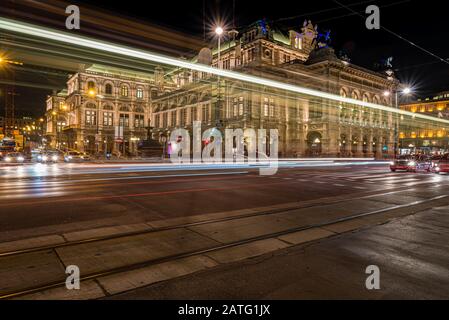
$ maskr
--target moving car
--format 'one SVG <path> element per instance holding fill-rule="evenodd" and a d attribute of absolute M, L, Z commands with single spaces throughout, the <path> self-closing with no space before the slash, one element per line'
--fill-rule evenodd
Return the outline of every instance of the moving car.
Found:
<path fill-rule="evenodd" d="M 443 155 L 435 165 L 433 169 L 434 172 L 438 174 L 443 173 L 449 173 L 449 153 L 448 153 L 444 155 Z"/>
<path fill-rule="evenodd" d="M 50 162 L 54 163 L 58 162 L 59 158 L 59 155 L 56 153 L 42 153 L 37 156 L 37 161 L 41 163 L 50 163 Z"/>
<path fill-rule="evenodd" d="M 423 154 L 419 155 L 416 155 L 409 161 L 408 166 L 408 170 L 406 171 L 412 172 L 416 172 L 420 171 L 431 172 L 432 170 L 432 164 L 431 157 L 427 155 L 421 155 Z"/>
<path fill-rule="evenodd" d="M 390 163 L 390 169 L 393 173 L 399 170 L 402 171 L 409 171 L 410 167 L 415 165 L 416 163 L 413 156 L 407 155 L 403 155 L 399 156 Z"/>
<path fill-rule="evenodd" d="M 89 161 L 91 160 L 90 156 L 86 153 L 84 153 L 76 151 L 68 151 L 64 156 L 64 161 L 67 162 L 82 162 Z"/>
<path fill-rule="evenodd" d="M 8 153 L 3 157 L 3 161 L 7 163 L 22 163 L 25 161 L 25 157 L 20 153 Z"/>

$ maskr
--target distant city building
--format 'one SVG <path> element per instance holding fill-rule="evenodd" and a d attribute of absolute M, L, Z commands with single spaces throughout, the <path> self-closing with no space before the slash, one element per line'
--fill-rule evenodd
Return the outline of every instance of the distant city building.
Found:
<path fill-rule="evenodd" d="M 449 130 L 443 128 L 437 130 L 433 128 L 423 128 L 419 130 L 415 128 L 411 128 L 408 130 L 402 130 L 399 134 L 400 144 L 401 148 L 410 152 L 418 151 L 427 152 L 439 151 L 440 152 L 449 151 Z M 423 114 L 449 120 L 449 91 L 440 93 L 433 96 L 402 104 L 400 108 L 414 113 Z"/>
<path fill-rule="evenodd" d="M 5 126 L 7 126 L 8 132 L 14 134 L 24 135 L 31 134 L 42 134 L 44 131 L 44 125 L 42 119 L 31 117 L 17 117 L 13 119 L 7 119 L 3 117 L 0 117 L 0 134 L 4 134 L 5 130 Z"/>

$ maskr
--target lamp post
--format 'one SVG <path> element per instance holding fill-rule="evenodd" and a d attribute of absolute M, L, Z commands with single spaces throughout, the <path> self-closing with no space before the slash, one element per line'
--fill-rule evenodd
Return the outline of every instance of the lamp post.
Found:
<path fill-rule="evenodd" d="M 412 92 L 412 88 L 407 86 L 399 90 L 394 90 L 395 100 L 395 108 L 399 110 L 399 93 L 402 93 L 402 95 L 407 96 L 411 94 Z M 394 140 L 395 138 L 394 145 L 394 158 L 398 157 L 397 156 L 398 142 L 399 138 L 398 136 L 398 132 L 399 120 L 395 121 Z M 389 97 L 392 93 L 389 91 L 385 91 L 384 94 L 385 97 Z"/>
<path fill-rule="evenodd" d="M 216 35 L 217 33 L 218 39 L 218 58 L 217 67 L 220 68 L 221 49 L 221 36 L 223 35 L 224 31 L 222 27 L 218 26 L 215 30 Z"/>
<path fill-rule="evenodd" d="M 218 93 L 217 91 L 217 104 L 215 112 L 215 116 L 216 126 L 217 128 L 220 127 L 220 119 L 221 99 L 221 78 L 219 75 L 217 78 L 218 81 L 217 84 Z M 224 32 L 223 28 L 219 26 L 215 29 L 215 32 L 218 37 L 218 49 L 217 64 L 217 68 L 220 69 L 221 55 L 221 38 Z"/>

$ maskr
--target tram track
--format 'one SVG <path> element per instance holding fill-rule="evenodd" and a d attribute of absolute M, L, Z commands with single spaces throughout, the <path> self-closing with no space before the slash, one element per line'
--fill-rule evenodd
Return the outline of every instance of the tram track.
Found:
<path fill-rule="evenodd" d="M 236 241 L 214 245 L 204 249 L 187 251 L 144 261 L 88 274 L 82 275 L 80 281 L 82 282 L 131 271 L 163 263 L 205 254 L 221 250 L 235 247 L 258 241 L 274 238 L 301 231 L 309 230 L 315 228 L 322 228 L 334 224 L 398 210 L 415 207 L 448 198 L 448 195 L 440 195 L 429 199 L 415 201 L 411 203 L 395 205 L 377 210 L 354 214 L 318 223 L 286 229 L 281 231 L 269 233 Z M 75 241 L 52 246 L 40 247 L 3 253 L 0 258 L 6 258 L 36 252 L 52 250 L 56 253 L 57 248 L 75 246 L 81 244 L 91 243 L 105 241 L 113 239 L 130 237 L 145 234 L 170 230 L 179 229 L 219 222 L 242 219 L 249 217 L 268 215 L 287 212 L 298 208 L 287 208 L 226 218 L 214 219 L 191 223 L 152 229 L 137 232 L 133 232 L 89 239 L 80 241 Z M 0 300 L 18 298 L 27 295 L 65 286 L 65 281 L 59 280 L 37 286 L 19 290 L 0 293 Z M 399 190 L 376 195 L 385 195 L 400 192 Z M 363 199 L 373 197 L 368 195 L 357 199 Z M 348 201 L 348 199 L 342 199 L 334 203 Z"/>

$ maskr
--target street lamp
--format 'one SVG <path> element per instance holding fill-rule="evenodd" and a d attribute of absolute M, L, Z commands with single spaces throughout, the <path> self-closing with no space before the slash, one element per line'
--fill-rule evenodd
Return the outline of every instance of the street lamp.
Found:
<path fill-rule="evenodd" d="M 399 122 L 397 121 L 396 120 L 394 136 L 395 135 L 394 155 L 395 159 L 397 157 L 398 141 L 398 130 Z M 401 93 L 404 95 L 410 95 L 413 91 L 411 87 L 407 86 L 405 87 L 403 87 Z M 399 109 L 399 90 L 396 89 L 394 92 L 395 96 L 395 108 L 398 109 Z M 385 97 L 390 96 L 390 92 L 389 91 L 385 91 L 384 94 Z"/>
<path fill-rule="evenodd" d="M 224 32 L 224 29 L 222 27 L 218 26 L 215 30 L 216 35 L 217 33 L 218 39 L 218 58 L 217 67 L 220 68 L 221 49 L 221 38 Z"/>
<path fill-rule="evenodd" d="M 218 79 L 217 88 L 218 89 L 217 96 L 217 106 L 215 110 L 215 112 L 216 126 L 219 127 L 220 125 L 220 119 L 221 99 L 221 79 L 219 75 L 217 81 Z M 218 26 L 215 30 L 215 32 L 218 37 L 218 49 L 217 64 L 217 68 L 220 69 L 221 51 L 221 38 L 224 33 L 224 29 L 220 26 Z"/>
<path fill-rule="evenodd" d="M 412 91 L 413 90 L 409 87 L 407 87 L 403 89 L 402 93 L 406 95 L 410 94 Z"/>

